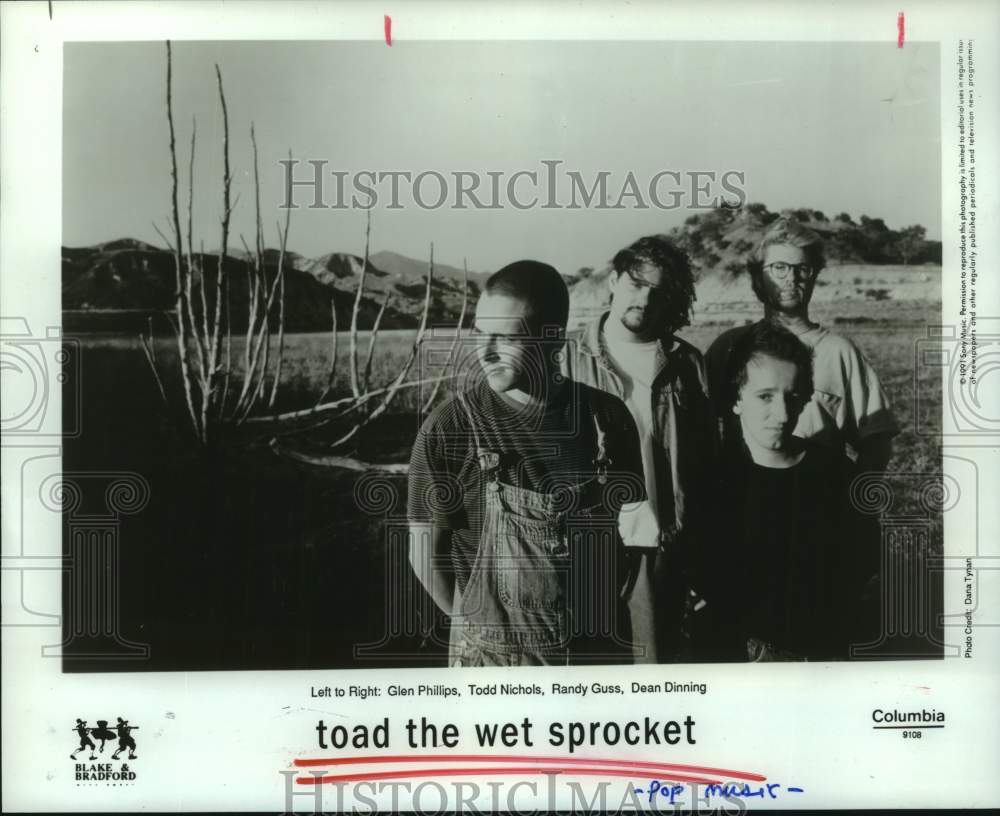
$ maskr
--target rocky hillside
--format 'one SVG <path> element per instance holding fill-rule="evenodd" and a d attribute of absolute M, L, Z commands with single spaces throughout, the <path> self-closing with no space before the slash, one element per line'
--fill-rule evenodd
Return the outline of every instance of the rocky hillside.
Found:
<path fill-rule="evenodd" d="M 133 239 L 123 239 L 90 247 L 62 249 L 62 298 L 68 331 L 117 331 L 142 329 L 151 315 L 158 330 L 167 330 L 166 313 L 174 309 L 175 269 L 173 253 Z M 284 258 L 286 331 L 293 332 L 328 331 L 331 324 L 331 301 L 335 304 L 339 327 L 349 326 L 362 258 L 344 253 L 331 253 L 315 260 L 287 251 Z M 382 323 L 384 329 L 416 327 L 422 312 L 428 264 L 385 251 L 370 257 L 359 319 L 360 328 L 370 328 L 381 305 L 389 299 Z M 432 289 L 429 324 L 453 324 L 461 311 L 463 270 L 436 263 Z M 247 322 L 248 278 L 252 266 L 242 249 L 226 254 L 230 312 L 235 330 L 243 330 Z M 214 300 L 214 285 L 218 256 L 194 254 L 195 267 L 204 269 L 210 305 Z M 277 273 L 279 250 L 267 249 L 262 256 L 269 280 Z M 482 274 L 469 274 L 470 315 L 478 296 Z M 200 304 L 200 275 L 194 277 L 194 303 Z"/>
<path fill-rule="evenodd" d="M 126 238 L 95 246 L 63 249 L 62 292 L 66 328 L 71 331 L 105 330 L 116 331 L 142 329 L 151 314 L 158 329 L 168 331 L 166 313 L 174 309 L 174 258 L 170 252 L 137 240 Z M 698 279 L 698 310 L 702 315 L 748 297 L 745 275 L 747 257 L 769 224 L 780 215 L 759 204 L 750 204 L 738 209 L 725 208 L 697 213 L 668 233 L 690 256 Z M 941 243 L 925 240 L 923 226 L 892 230 L 880 219 L 863 216 L 856 222 L 844 212 L 831 219 L 817 210 L 803 209 L 785 211 L 825 237 L 829 269 L 819 282 L 831 281 L 834 268 L 893 265 L 893 274 L 916 282 L 926 265 L 940 264 Z M 358 256 L 334 252 L 315 259 L 286 251 L 286 329 L 290 332 L 329 331 L 331 300 L 335 303 L 340 328 L 348 327 L 362 261 Z M 369 328 L 383 302 L 389 302 L 382 322 L 385 328 L 413 328 L 420 320 L 428 263 L 385 250 L 371 255 L 360 316 L 360 327 Z M 436 263 L 429 318 L 431 325 L 452 325 L 461 311 L 463 270 Z M 606 266 L 564 275 L 571 290 L 573 321 L 582 320 L 604 308 L 608 301 Z M 242 247 L 228 252 L 229 300 L 234 327 L 238 332 L 246 323 L 248 275 L 251 261 Z M 826 295 L 874 297 L 867 292 L 880 289 L 879 276 L 869 284 L 865 275 L 848 274 L 842 285 L 815 294 L 818 300 Z M 216 255 L 196 256 L 196 266 L 204 266 L 211 304 L 217 260 Z M 487 274 L 469 272 L 470 318 Z M 269 279 L 277 273 L 278 249 L 264 251 L 264 263 Z M 201 302 L 196 280 L 195 303 Z"/>

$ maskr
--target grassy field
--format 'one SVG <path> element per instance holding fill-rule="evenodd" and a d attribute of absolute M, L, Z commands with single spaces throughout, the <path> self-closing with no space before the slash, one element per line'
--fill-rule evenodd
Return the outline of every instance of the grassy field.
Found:
<path fill-rule="evenodd" d="M 156 341 L 156 353 L 172 407 L 164 406 L 137 340 L 123 336 L 83 336 L 80 376 L 65 386 L 79 391 L 83 434 L 65 442 L 65 471 L 126 470 L 141 473 L 152 484 L 152 502 L 142 513 L 122 520 L 122 612 L 126 637 L 152 645 L 147 663 L 79 662 L 66 669 L 90 671 L 441 665 L 444 655 L 441 620 L 416 608 L 420 593 L 409 574 L 398 533 L 405 521 L 406 479 L 319 468 L 281 459 L 266 445 L 275 428 L 256 429 L 210 455 L 200 454 L 184 435 L 174 343 L 164 338 Z M 939 427 L 941 407 L 940 369 L 915 366 L 917 343 L 940 318 L 939 302 L 914 300 L 887 305 L 862 298 L 849 305 L 818 302 L 813 317 L 855 341 L 878 371 L 902 428 L 890 466 L 895 515 L 922 514 L 917 474 L 940 474 L 940 456 L 935 438 L 917 433 L 916 410 L 922 411 L 922 427 Z M 312 406 L 329 377 L 330 335 L 294 335 L 286 339 L 283 385 L 276 411 Z M 429 387 L 401 392 L 390 415 L 359 436 L 355 449 L 360 458 L 406 460 Z M 409 353 L 413 332 L 383 332 L 373 362 L 373 388 L 391 380 Z M 723 329 L 757 315 L 718 313 L 684 330 L 681 335 L 703 350 Z M 450 344 L 448 336 L 432 338 L 410 378 L 435 375 Z M 334 395 L 348 391 L 348 342 L 341 335 Z M 344 420 L 310 431 L 303 443 L 317 447 L 346 428 Z M 940 517 L 935 520 L 930 548 L 941 551 Z M 357 644 L 384 642 L 366 657 L 354 652 Z M 361 363 L 367 352 L 367 335 L 361 335 Z"/>

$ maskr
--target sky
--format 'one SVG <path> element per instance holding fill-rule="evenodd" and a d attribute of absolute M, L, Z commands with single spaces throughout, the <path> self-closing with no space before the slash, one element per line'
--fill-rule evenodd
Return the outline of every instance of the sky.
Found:
<path fill-rule="evenodd" d="M 632 172 L 648 205 L 648 181 L 660 171 L 742 172 L 747 200 L 778 210 L 793 206 L 883 218 L 891 228 L 923 223 L 930 238 L 940 238 L 941 185 L 939 52 L 936 44 L 844 43 L 578 42 L 393 42 L 236 42 L 181 42 L 173 44 L 173 103 L 179 165 L 181 218 L 186 221 L 187 171 L 193 120 L 197 129 L 194 184 L 194 244 L 218 248 L 222 192 L 222 126 L 214 64 L 222 70 L 229 114 L 233 196 L 238 195 L 230 246 L 253 245 L 254 203 L 250 125 L 254 125 L 260 155 L 261 203 L 266 245 L 276 246 L 288 151 L 301 164 L 295 178 L 311 177 L 306 161 L 325 161 L 327 172 L 437 171 L 450 181 L 450 201 L 437 210 L 419 209 L 403 183 L 399 209 L 387 209 L 388 180 L 378 188 L 383 201 L 372 212 L 372 251 L 389 250 L 424 260 L 433 241 L 438 261 L 488 272 L 520 257 L 546 261 L 564 272 L 604 264 L 616 251 L 644 234 L 664 232 L 692 213 L 690 209 L 638 209 L 631 197 L 622 209 L 453 209 L 455 171 L 504 173 L 504 183 L 517 170 L 545 172 L 542 160 L 562 161 L 557 172 L 577 171 L 589 185 L 599 171 L 608 171 L 608 191 L 614 200 Z M 63 179 L 63 245 L 80 247 L 127 236 L 164 246 L 153 225 L 170 236 L 170 170 L 165 99 L 165 44 L 149 43 L 66 43 L 64 54 Z M 364 210 L 302 207 L 292 214 L 288 247 L 308 257 L 364 250 Z M 334 176 L 324 176 L 325 203 L 336 203 Z M 421 189 L 426 200 L 437 199 L 438 187 L 432 177 Z M 670 176 L 661 178 L 661 201 L 669 202 Z M 522 202 L 533 196 L 523 178 L 517 192 Z M 308 191 L 296 192 L 296 203 L 313 203 Z"/>

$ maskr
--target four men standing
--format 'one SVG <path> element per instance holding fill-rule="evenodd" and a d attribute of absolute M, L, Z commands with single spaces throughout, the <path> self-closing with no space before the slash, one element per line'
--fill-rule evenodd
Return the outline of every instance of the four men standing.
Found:
<path fill-rule="evenodd" d="M 450 665 L 517 665 L 624 660 L 671 663 L 712 652 L 721 659 L 792 659 L 798 656 L 844 657 L 844 629 L 829 622 L 812 649 L 799 632 L 788 636 L 765 611 L 750 630 L 731 625 L 754 600 L 794 616 L 825 598 L 829 609 L 850 609 L 860 584 L 848 562 L 869 564 L 867 553 L 856 558 L 829 536 L 812 537 L 809 518 L 845 519 L 847 477 L 824 480 L 823 473 L 848 473 L 847 453 L 859 468 L 885 468 L 896 427 L 877 376 L 854 345 L 809 321 L 808 303 L 824 258 L 819 237 L 792 220 L 780 219 L 767 230 L 749 266 L 754 290 L 766 309 L 763 322 L 725 332 L 709 348 L 708 375 L 700 352 L 675 334 L 688 323 L 695 294 L 689 258 L 665 236 L 645 236 L 614 256 L 609 276 L 610 308 L 567 345 L 568 291 L 554 268 L 530 260 L 511 264 L 490 277 L 476 311 L 477 362 L 460 370 L 473 378 L 428 417 L 414 444 L 409 481 L 410 554 L 415 573 L 451 622 Z M 711 552 L 728 553 L 742 563 L 772 563 L 798 584 L 791 594 L 778 586 L 761 593 L 731 580 L 715 581 Z M 688 641 L 681 625 L 708 598 L 714 616 L 710 647 Z M 758 499 L 776 486 L 791 485 L 782 512 L 792 523 L 772 525 Z M 714 521 L 738 516 L 772 530 L 755 539 L 739 524 L 722 529 Z M 716 648 L 736 631 L 742 646 Z M 814 486 L 837 486 L 823 502 Z"/>

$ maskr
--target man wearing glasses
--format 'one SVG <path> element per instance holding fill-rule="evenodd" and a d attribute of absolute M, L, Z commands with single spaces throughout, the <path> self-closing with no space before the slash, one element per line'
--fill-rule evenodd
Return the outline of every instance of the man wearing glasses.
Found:
<path fill-rule="evenodd" d="M 695 290 L 689 258 L 665 236 L 646 236 L 614 255 L 608 280 L 611 294 L 610 309 L 586 328 L 571 348 L 568 364 L 572 378 L 623 398 L 638 426 L 646 490 L 659 527 L 659 538 L 628 541 L 635 583 L 629 601 L 636 662 L 672 662 L 685 658 L 681 625 L 687 593 L 684 572 L 695 545 L 691 538 L 716 449 L 716 432 L 710 409 L 703 358 L 697 349 L 674 334 L 688 323 Z"/>
<path fill-rule="evenodd" d="M 833 333 L 810 320 L 808 308 L 818 274 L 825 265 L 822 238 L 793 219 L 782 217 L 768 228 L 748 264 L 753 291 L 764 306 L 764 320 L 789 330 L 813 352 L 814 388 L 812 398 L 800 415 L 794 432 L 797 437 L 827 444 L 846 453 L 859 471 L 884 471 L 891 454 L 891 440 L 898 428 L 878 376 L 865 357 L 851 341 Z M 739 444 L 739 431 L 724 404 L 726 366 L 732 348 L 753 326 L 742 326 L 725 332 L 713 342 L 706 355 L 712 399 L 726 445 Z"/>

